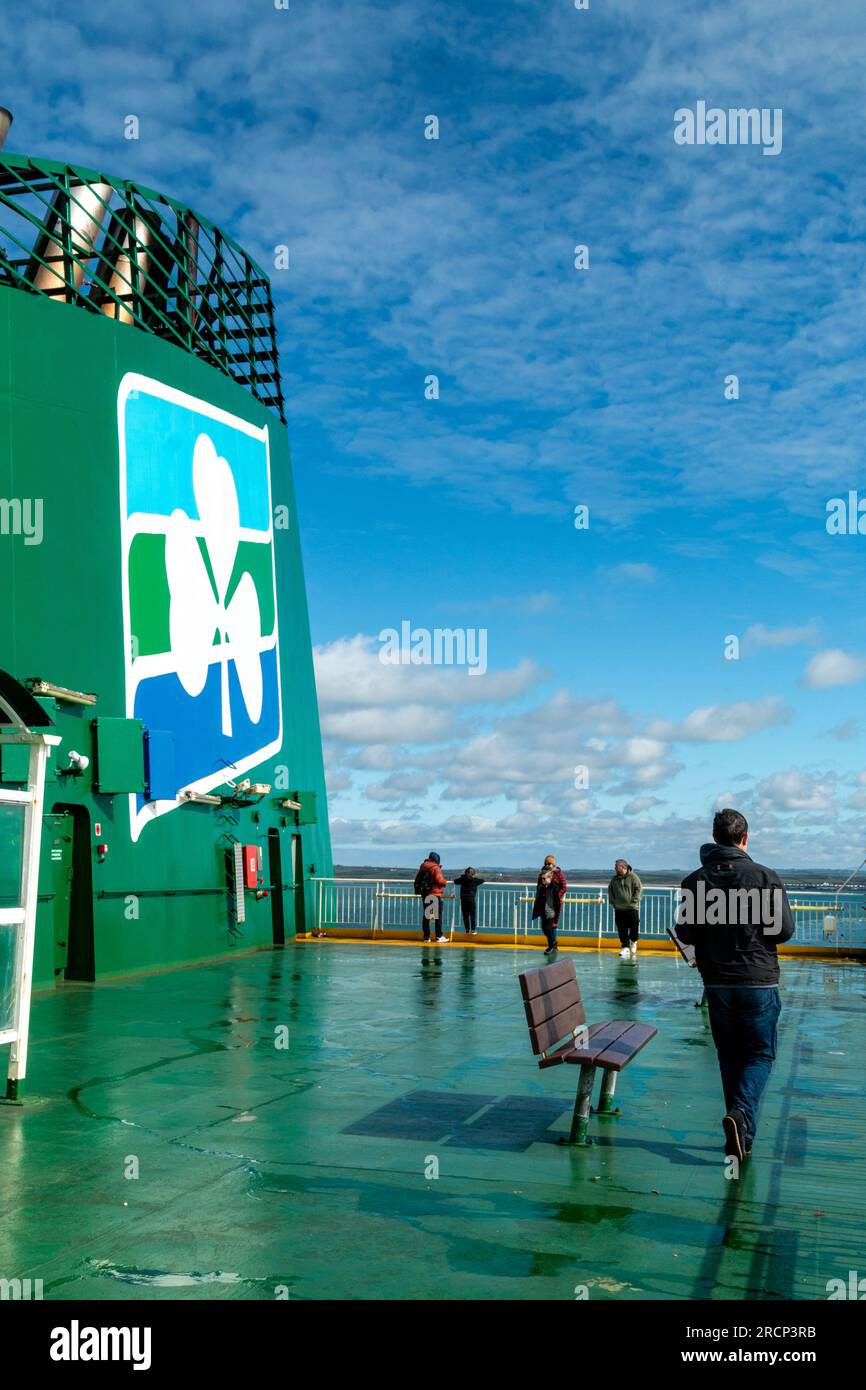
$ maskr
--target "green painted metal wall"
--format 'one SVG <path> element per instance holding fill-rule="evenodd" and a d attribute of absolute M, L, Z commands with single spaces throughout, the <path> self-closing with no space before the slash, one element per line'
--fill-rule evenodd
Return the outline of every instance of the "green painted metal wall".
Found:
<path fill-rule="evenodd" d="M 304 875 L 331 873 L 332 866 L 309 627 L 287 436 L 283 425 L 243 388 L 185 351 L 128 325 L 19 291 L 0 288 L 0 498 L 43 500 L 42 543 L 26 544 L 24 535 L 0 535 L 3 602 L 0 606 L 0 665 L 22 681 L 32 676 L 99 696 L 95 708 L 47 703 L 63 741 L 49 764 L 45 812 L 60 804 L 83 806 L 101 829 L 108 856 L 100 863 L 91 832 L 95 977 L 157 968 L 266 944 L 272 940 L 272 901 L 246 893 L 247 920 L 232 933 L 225 894 L 224 836 L 261 845 L 267 882 L 268 830 L 280 831 L 284 882 L 291 882 L 291 836 L 300 834 Z M 125 715 L 117 398 L 120 381 L 129 371 L 143 374 L 269 431 L 272 505 L 287 508 L 288 527 L 274 532 L 284 742 L 278 753 L 244 775 L 260 781 L 316 793 L 317 821 L 296 826 L 294 813 L 278 808 L 276 789 L 256 806 L 227 811 L 207 806 L 184 805 L 151 822 L 132 843 L 128 797 L 94 792 L 93 720 Z M 55 980 L 55 873 L 45 832 L 34 978 L 38 988 Z M 86 774 L 74 779 L 57 776 L 72 748 L 92 759 Z M 294 933 L 296 893 L 284 892 L 285 935 Z M 307 928 L 311 925 L 313 891 L 305 892 Z M 185 896 L 180 890 L 212 890 Z"/>

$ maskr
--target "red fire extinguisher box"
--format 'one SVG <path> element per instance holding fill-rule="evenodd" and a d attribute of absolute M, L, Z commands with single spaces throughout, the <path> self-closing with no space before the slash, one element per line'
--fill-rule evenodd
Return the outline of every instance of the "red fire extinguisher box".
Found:
<path fill-rule="evenodd" d="M 261 847 L 256 845 L 244 845 L 243 850 L 244 874 L 244 886 L 249 889 L 256 889 L 258 886 L 262 863 L 262 854 Z"/>

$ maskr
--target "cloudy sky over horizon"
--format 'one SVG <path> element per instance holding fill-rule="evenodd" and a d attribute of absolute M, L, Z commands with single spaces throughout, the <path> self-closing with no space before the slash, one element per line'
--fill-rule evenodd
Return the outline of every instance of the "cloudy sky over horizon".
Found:
<path fill-rule="evenodd" d="M 863 449 L 866 318 L 864 303 L 866 14 L 854 1 L 732 0 L 719 7 L 681 0 L 530 3 L 393 3 L 242 0 L 61 5 L 38 1 L 0 12 L 4 102 L 16 113 L 9 149 L 96 166 L 154 185 L 219 222 L 270 270 L 276 245 L 290 246 L 290 269 L 272 272 L 304 551 L 336 862 L 408 864 L 435 846 L 447 862 L 527 866 L 551 848 L 571 867 L 602 867 L 624 853 L 637 868 L 690 867 L 717 804 L 736 804 L 752 821 L 754 854 L 784 867 L 854 866 L 866 851 L 866 627 L 860 598 L 866 535 L 828 535 L 827 501 L 866 488 Z M 782 151 L 768 158 L 759 145 L 677 145 L 674 113 L 697 105 L 782 109 Z M 382 663 L 379 633 L 408 621 L 414 629 L 484 629 L 487 670 Z M 140 140 L 123 139 L 126 115 L 140 117 Z M 589 246 L 589 269 L 574 269 L 577 244 Z M 428 116 L 439 118 L 439 140 L 424 139 Z M 589 508 L 589 528 L 574 528 L 576 506 Z M 425 378 L 437 375 L 439 399 L 425 399 Z M 739 377 L 739 400 L 724 398 L 729 376 Z"/>

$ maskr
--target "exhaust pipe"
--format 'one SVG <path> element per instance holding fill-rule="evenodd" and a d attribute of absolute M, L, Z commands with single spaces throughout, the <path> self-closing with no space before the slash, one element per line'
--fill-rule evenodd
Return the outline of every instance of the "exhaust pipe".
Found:
<path fill-rule="evenodd" d="M 39 235 L 26 274 L 36 289 L 52 297 L 68 300 L 81 289 L 87 262 L 96 252 L 96 242 L 105 217 L 113 190 L 109 184 L 73 184 L 68 196 L 61 190 L 55 194 L 46 227 Z M 67 229 L 71 256 L 72 289 L 65 283 L 63 246 Z"/>
<path fill-rule="evenodd" d="M 0 151 L 3 147 L 14 118 L 12 114 L 6 107 L 0 107 Z"/>
<path fill-rule="evenodd" d="M 108 280 L 108 295 L 101 304 L 102 312 L 108 317 L 127 325 L 136 322 L 132 307 L 136 295 L 132 287 L 137 285 L 137 296 L 143 296 L 151 269 L 152 247 L 155 239 L 153 226 L 147 217 L 137 212 L 131 218 L 117 219 L 129 222 L 121 240 L 120 248 L 113 251 L 113 261 Z"/>

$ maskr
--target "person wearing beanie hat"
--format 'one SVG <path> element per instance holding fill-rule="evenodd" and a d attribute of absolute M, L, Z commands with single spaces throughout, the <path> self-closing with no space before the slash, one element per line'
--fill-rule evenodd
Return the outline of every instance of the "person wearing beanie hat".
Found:
<path fill-rule="evenodd" d="M 442 896 L 447 882 L 442 872 L 440 855 L 435 851 L 431 851 L 420 866 L 414 882 L 414 892 L 422 898 L 422 938 L 426 943 L 431 941 L 431 926 L 435 933 L 435 939 L 439 944 L 448 941 L 441 928 L 442 916 Z"/>

